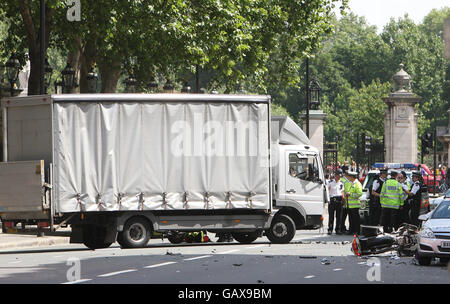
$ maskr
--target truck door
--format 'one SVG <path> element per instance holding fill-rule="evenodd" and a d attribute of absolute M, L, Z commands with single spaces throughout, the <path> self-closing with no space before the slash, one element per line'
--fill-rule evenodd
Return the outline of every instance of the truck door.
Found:
<path fill-rule="evenodd" d="M 294 200 L 301 203 L 308 214 L 321 214 L 323 209 L 324 195 L 324 190 L 323 173 L 320 167 L 317 154 L 313 153 L 307 153 L 309 154 L 293 151 L 286 151 L 287 173 L 285 187 L 286 200 Z"/>

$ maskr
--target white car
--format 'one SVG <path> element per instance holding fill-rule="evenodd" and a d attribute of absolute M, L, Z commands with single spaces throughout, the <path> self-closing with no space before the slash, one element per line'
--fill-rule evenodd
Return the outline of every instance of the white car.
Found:
<path fill-rule="evenodd" d="M 419 246 L 417 254 L 417 258 L 420 265 L 430 265 L 433 258 L 439 258 L 442 263 L 447 263 L 450 257 L 450 199 L 446 199 L 439 203 L 439 204 L 434 210 L 427 214 L 419 216 L 419 219 L 423 221 L 422 227 L 419 232 Z"/>

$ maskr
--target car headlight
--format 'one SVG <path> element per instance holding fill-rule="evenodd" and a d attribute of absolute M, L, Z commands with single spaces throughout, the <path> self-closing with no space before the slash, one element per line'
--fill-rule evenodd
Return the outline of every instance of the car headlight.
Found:
<path fill-rule="evenodd" d="M 435 238 L 434 234 L 432 230 L 428 228 L 424 228 L 419 231 L 419 236 L 425 238 Z"/>

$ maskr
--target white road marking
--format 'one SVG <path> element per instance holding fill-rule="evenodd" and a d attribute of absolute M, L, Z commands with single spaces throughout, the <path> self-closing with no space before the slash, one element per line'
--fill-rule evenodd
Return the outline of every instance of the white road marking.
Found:
<path fill-rule="evenodd" d="M 23 262 L 21 261 L 16 261 L 12 262 L 7 263 L 9 264 L 17 264 Z"/>
<path fill-rule="evenodd" d="M 190 261 L 199 259 L 212 257 L 212 255 L 207 255 L 205 256 L 194 257 L 192 258 L 184 259 L 184 261 Z"/>
<path fill-rule="evenodd" d="M 167 262 L 159 264 L 152 265 L 144 267 L 145 268 L 154 268 L 168 265 L 178 263 L 173 261 L 171 262 Z"/>
<path fill-rule="evenodd" d="M 314 278 L 315 276 L 314 275 L 310 275 L 310 276 L 303 277 L 306 279 Z"/>
<path fill-rule="evenodd" d="M 343 269 L 341 268 L 335 268 L 337 269 L 333 269 L 333 271 L 341 271 Z"/>
<path fill-rule="evenodd" d="M 90 281 L 93 279 L 83 279 L 75 281 L 74 281 L 63 283 L 61 284 L 76 284 L 84 282 Z"/>
<path fill-rule="evenodd" d="M 254 246 L 246 247 L 246 249 L 250 249 L 259 248 L 267 246 L 268 245 L 258 245 Z"/>
<path fill-rule="evenodd" d="M 132 272 L 137 271 L 137 269 L 129 269 L 127 270 L 119 271 L 105 274 L 99 275 L 97 276 L 100 277 L 108 277 L 120 274 Z"/>
<path fill-rule="evenodd" d="M 233 250 L 231 250 L 223 252 L 219 252 L 215 254 L 226 254 L 241 251 L 237 249 Z"/>

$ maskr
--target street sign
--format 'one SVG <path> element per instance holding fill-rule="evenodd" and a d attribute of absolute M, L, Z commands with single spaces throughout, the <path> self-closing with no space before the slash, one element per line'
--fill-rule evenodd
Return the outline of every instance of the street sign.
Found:
<path fill-rule="evenodd" d="M 450 59 L 450 18 L 448 19 L 446 19 L 444 27 L 444 32 L 445 50 L 445 57 L 448 59 Z"/>

